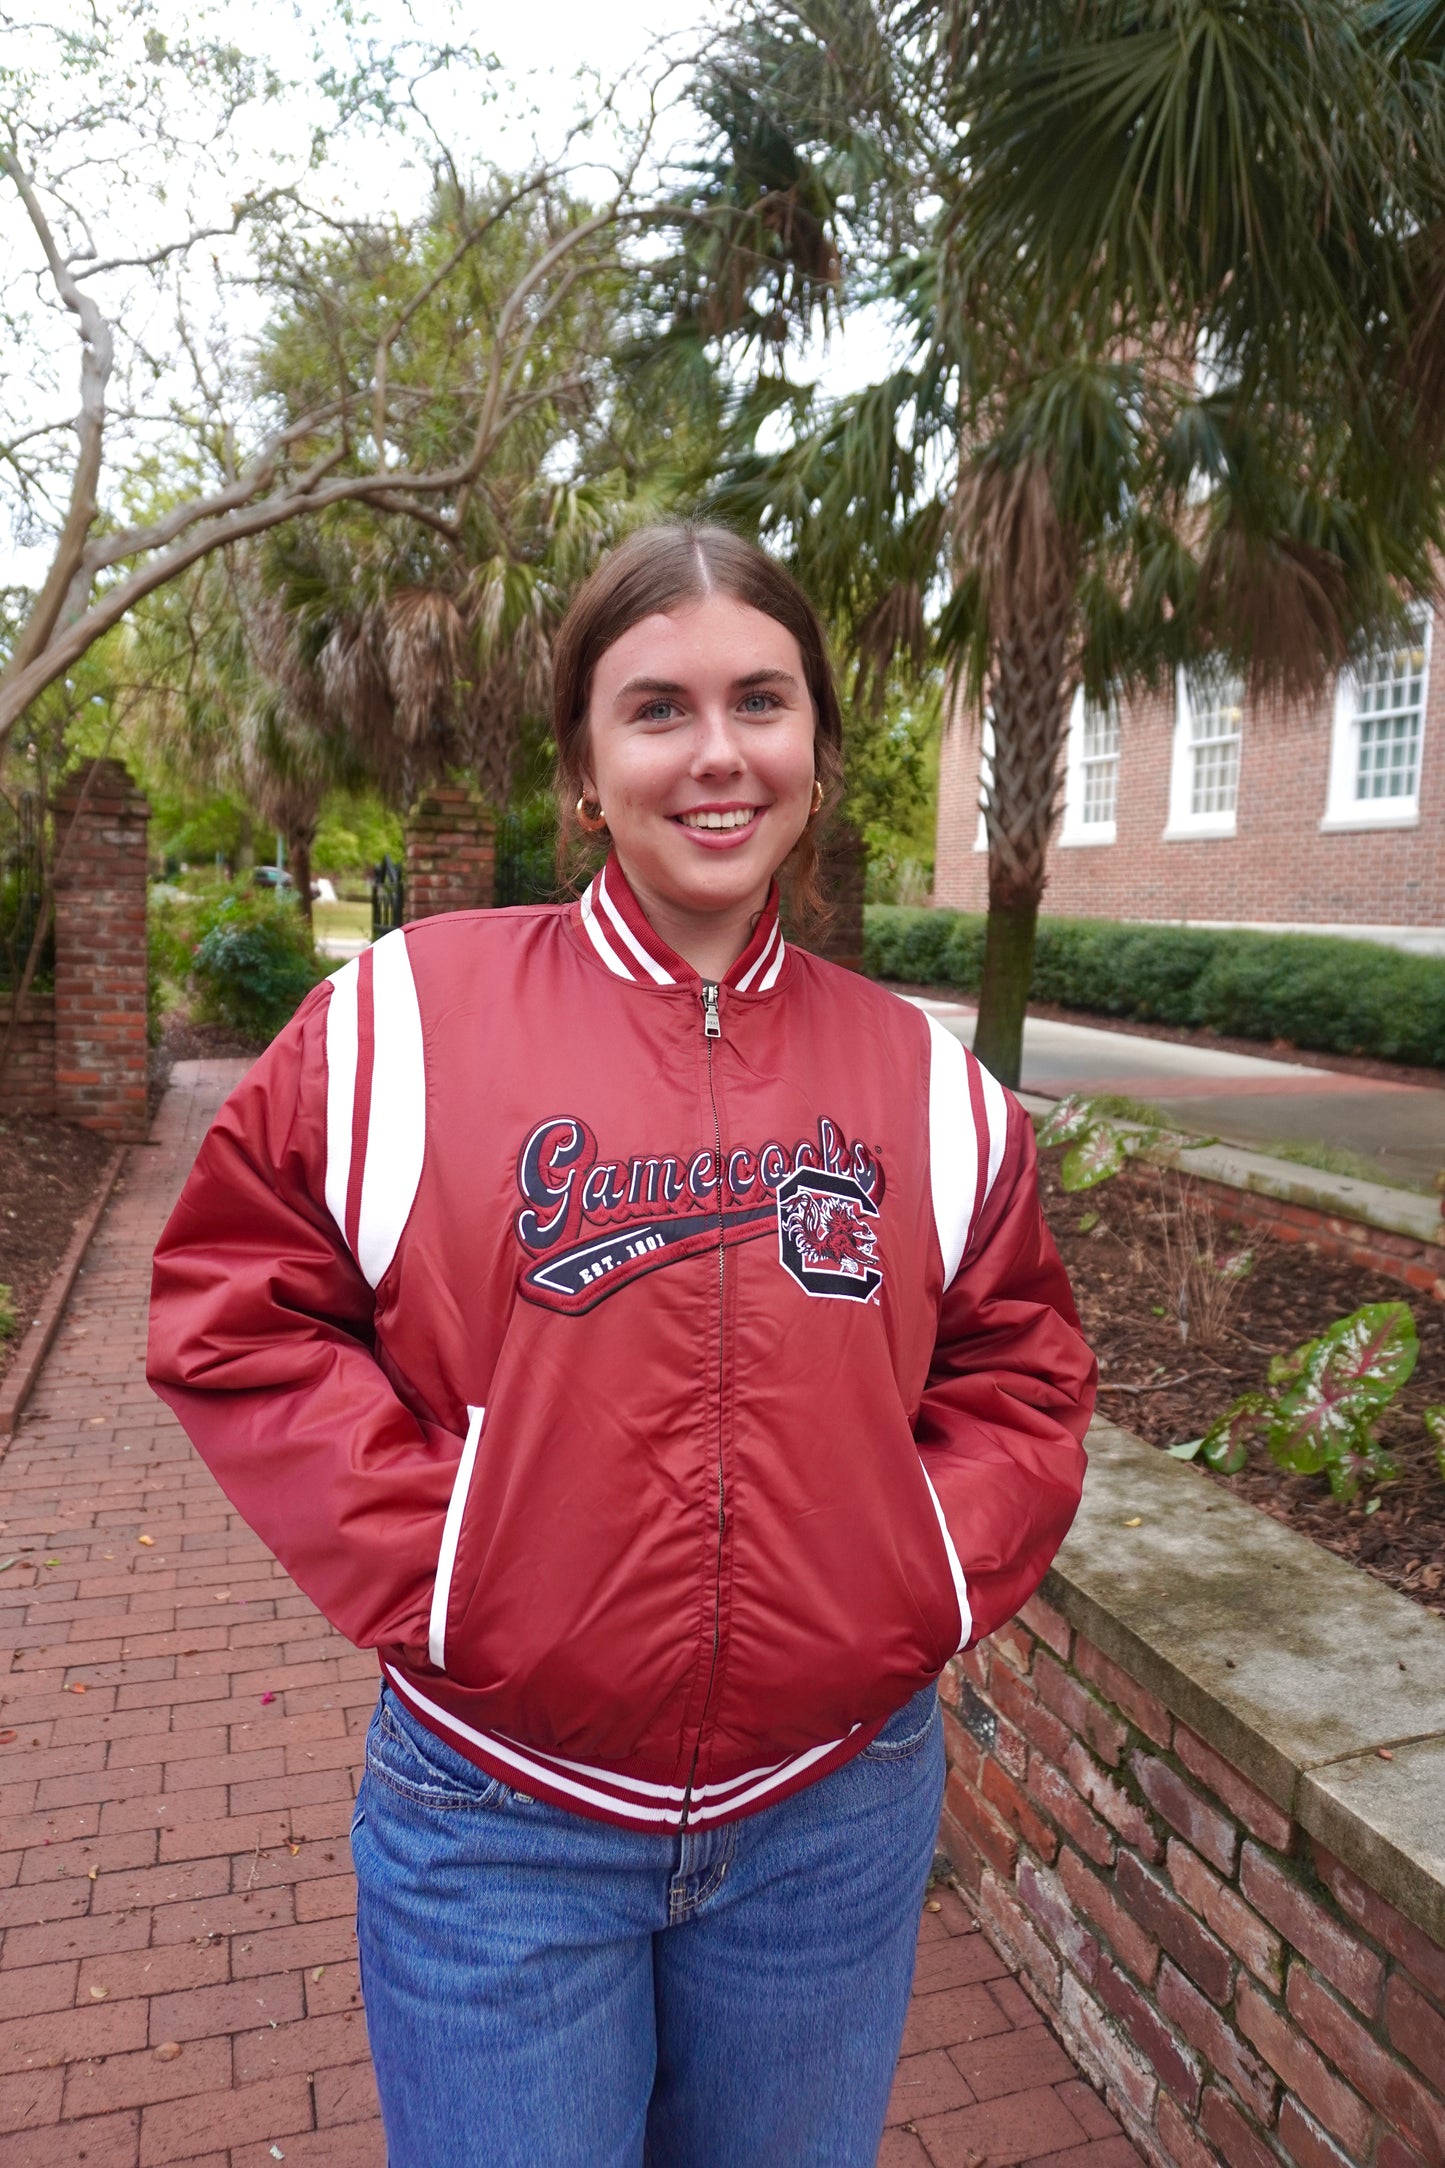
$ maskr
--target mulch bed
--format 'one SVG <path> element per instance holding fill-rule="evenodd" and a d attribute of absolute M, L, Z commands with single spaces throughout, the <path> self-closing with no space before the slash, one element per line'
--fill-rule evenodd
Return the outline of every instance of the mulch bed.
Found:
<path fill-rule="evenodd" d="M 0 1283 L 10 1287 L 16 1318 L 15 1328 L 8 1338 L 0 1338 L 0 1378 L 9 1369 L 81 1216 L 94 1198 L 100 1178 L 114 1151 L 114 1140 L 51 1118 L 14 1113 L 0 1117 Z"/>
<path fill-rule="evenodd" d="M 1239 1393 L 1264 1387 L 1271 1356 L 1286 1353 L 1367 1302 L 1410 1300 L 1421 1347 L 1415 1371 L 1381 1423 L 1380 1440 L 1399 1469 L 1398 1479 L 1343 1505 L 1333 1501 L 1324 1476 L 1296 1476 L 1280 1470 L 1257 1442 L 1246 1467 L 1233 1477 L 1208 1477 L 1435 1612 L 1445 1617 L 1445 1485 L 1420 1417 L 1425 1406 L 1445 1403 L 1445 1306 L 1382 1275 L 1322 1256 L 1306 1245 L 1277 1243 L 1214 1218 L 1180 1177 L 1138 1174 L 1071 1196 L 1060 1188 L 1058 1151 L 1040 1155 L 1045 1210 L 1070 1275 L 1084 1328 L 1101 1364 L 1100 1413 L 1161 1448 L 1198 1436 Z M 1196 1321 L 1182 1338 L 1177 1304 L 1181 1256 L 1191 1245 L 1214 1241 L 1217 1258 L 1250 1251 L 1253 1262 L 1238 1281 L 1208 1270 L 1195 1280 L 1233 1293 L 1227 1317 Z M 1373 1513 L 1364 1510 L 1372 1494 L 1380 1500 Z"/>

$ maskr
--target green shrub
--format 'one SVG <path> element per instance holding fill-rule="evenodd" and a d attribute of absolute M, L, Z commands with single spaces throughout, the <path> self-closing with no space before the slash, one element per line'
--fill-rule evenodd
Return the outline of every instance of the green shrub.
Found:
<path fill-rule="evenodd" d="M 1375 943 L 1331 937 L 1045 918 L 1039 924 L 1032 992 L 1037 1000 L 1107 1015 L 1213 1030 L 1227 1035 L 1445 1067 L 1445 959 L 1407 954 Z M 874 976 L 976 992 L 981 978 L 985 920 L 962 912 L 871 905 L 865 913 L 865 968 Z"/>
<path fill-rule="evenodd" d="M 189 975 L 196 1020 L 222 1023 L 241 1036 L 261 1043 L 270 1040 L 284 1025 L 322 973 L 309 930 L 292 897 L 238 886 L 206 902 L 199 913 Z"/>

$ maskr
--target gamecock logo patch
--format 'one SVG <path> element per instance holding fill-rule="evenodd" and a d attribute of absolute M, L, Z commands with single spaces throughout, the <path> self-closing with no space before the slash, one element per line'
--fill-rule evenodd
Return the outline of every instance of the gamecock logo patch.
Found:
<path fill-rule="evenodd" d="M 815 1168 L 801 1168 L 781 1183 L 777 1198 L 780 1256 L 784 1268 L 809 1296 L 868 1302 L 882 1285 L 874 1224 L 880 1214 L 856 1178 Z"/>

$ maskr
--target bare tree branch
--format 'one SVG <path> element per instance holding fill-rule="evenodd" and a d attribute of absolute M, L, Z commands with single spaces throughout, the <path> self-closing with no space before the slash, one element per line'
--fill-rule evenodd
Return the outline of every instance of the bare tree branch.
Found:
<path fill-rule="evenodd" d="M 79 446 L 68 509 L 46 581 L 0 677 L 0 695 L 10 679 L 21 674 L 51 639 L 82 560 L 87 539 L 98 509 L 98 489 L 104 438 L 106 392 L 115 361 L 112 331 L 94 298 L 81 287 L 59 249 L 32 180 L 21 164 L 13 147 L 0 147 L 0 169 L 15 187 L 42 248 L 61 302 L 79 318 L 82 347 L 80 412 L 75 424 Z"/>

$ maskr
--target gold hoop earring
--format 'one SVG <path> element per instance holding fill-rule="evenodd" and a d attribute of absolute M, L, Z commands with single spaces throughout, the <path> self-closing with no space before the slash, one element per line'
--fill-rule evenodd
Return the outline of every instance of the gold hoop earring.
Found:
<path fill-rule="evenodd" d="M 821 810 L 825 795 L 824 787 L 820 779 L 815 779 L 812 796 L 811 809 L 811 815 L 816 816 Z"/>
<path fill-rule="evenodd" d="M 589 801 L 584 794 L 579 797 L 576 803 L 576 817 L 584 832 L 590 835 L 602 834 L 606 827 L 606 819 L 599 802 Z"/>

